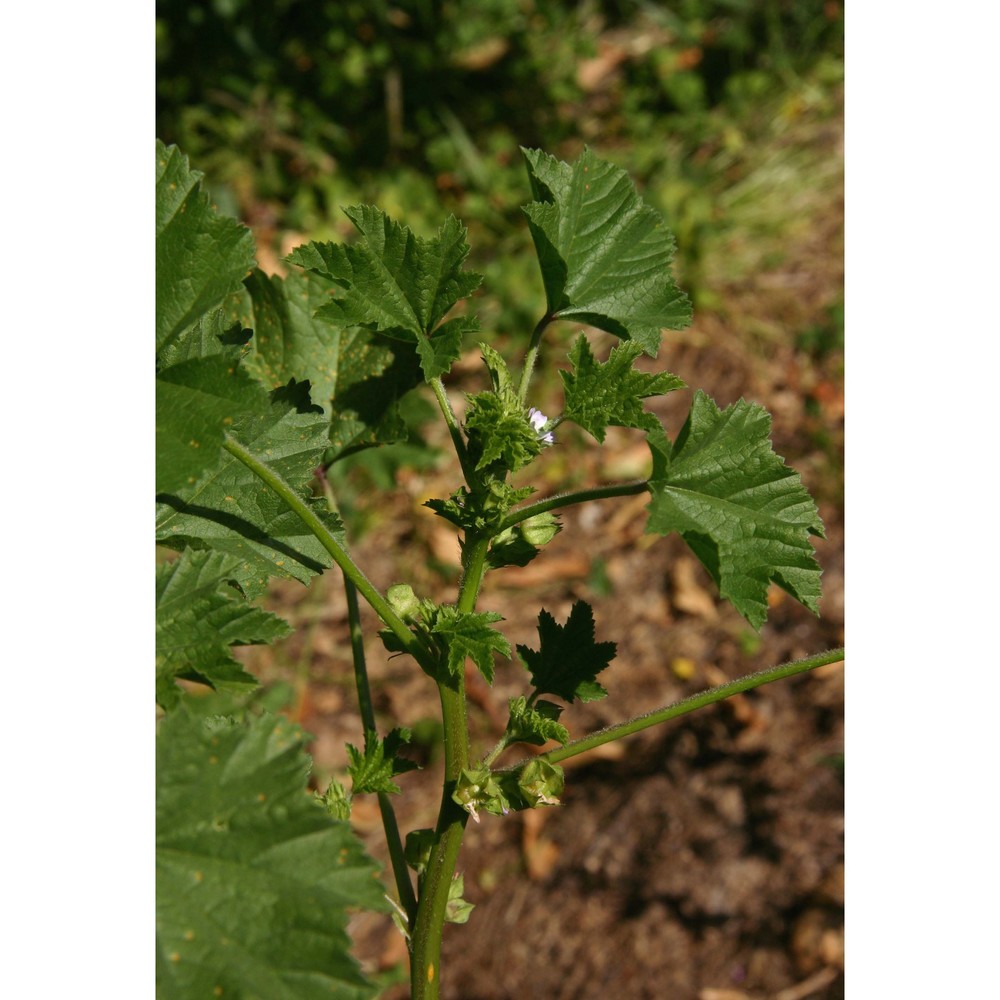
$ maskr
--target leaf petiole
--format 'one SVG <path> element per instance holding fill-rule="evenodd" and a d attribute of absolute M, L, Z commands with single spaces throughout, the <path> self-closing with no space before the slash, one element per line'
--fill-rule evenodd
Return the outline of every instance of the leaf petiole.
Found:
<path fill-rule="evenodd" d="M 402 647 L 426 670 L 431 672 L 437 667 L 430 654 L 350 557 L 335 537 L 292 487 L 277 473 L 231 437 L 227 436 L 222 447 L 245 465 L 277 494 L 298 516 L 320 542 L 350 581 L 399 640 Z"/>
<path fill-rule="evenodd" d="M 526 354 L 517 396 L 523 406 L 526 402 L 528 389 L 536 362 L 540 343 L 544 331 L 554 318 L 551 313 L 546 313 L 539 321 L 533 331 Z"/>
<path fill-rule="evenodd" d="M 532 503 L 511 511 L 501 523 L 498 531 L 502 531 L 539 514 L 588 501 L 643 494 L 648 491 L 648 482 L 643 480 L 629 483 L 623 483 L 563 493 Z"/>
<path fill-rule="evenodd" d="M 447 425 L 466 481 L 471 484 L 473 471 L 471 468 L 465 442 L 455 414 L 448 399 L 443 383 L 440 378 L 434 378 L 429 381 Z"/>
<path fill-rule="evenodd" d="M 844 661 L 844 648 L 840 647 L 811 657 L 790 662 L 751 674 L 691 696 L 673 704 L 636 717 L 623 723 L 611 726 L 585 737 L 530 759 L 556 763 L 686 714 L 708 705 L 766 684 L 829 664 Z M 525 760 L 503 770 L 520 771 L 529 761 Z"/>

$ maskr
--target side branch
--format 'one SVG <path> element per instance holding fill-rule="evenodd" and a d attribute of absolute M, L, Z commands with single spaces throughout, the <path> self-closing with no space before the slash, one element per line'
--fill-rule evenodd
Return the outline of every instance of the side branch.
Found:
<path fill-rule="evenodd" d="M 223 444 L 225 450 L 242 462 L 259 478 L 279 495 L 289 508 L 293 510 L 324 547 L 345 575 L 399 640 L 403 648 L 426 670 L 432 672 L 435 666 L 429 654 L 383 596 L 354 562 L 340 543 L 310 507 L 282 477 L 231 437 L 227 437 Z"/>
<path fill-rule="evenodd" d="M 844 649 L 840 647 L 808 658 L 790 662 L 751 674 L 684 699 L 671 705 L 634 718 L 626 722 L 608 727 L 581 739 L 539 755 L 535 758 L 557 763 L 661 723 L 691 712 L 739 693 L 759 687 L 765 684 L 844 659 Z M 523 761 L 503 770 L 521 770 L 529 761 Z"/>

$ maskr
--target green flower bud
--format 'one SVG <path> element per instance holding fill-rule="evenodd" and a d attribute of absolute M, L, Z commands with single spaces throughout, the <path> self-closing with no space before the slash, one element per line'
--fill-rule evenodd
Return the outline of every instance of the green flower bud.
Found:
<path fill-rule="evenodd" d="M 388 588 L 386 598 L 389 604 L 405 623 L 413 624 L 420 618 L 420 603 L 411 586 L 404 584 L 397 584 Z"/>
<path fill-rule="evenodd" d="M 477 823 L 479 822 L 478 810 L 482 809 L 495 815 L 506 815 L 510 809 L 510 804 L 494 774 L 487 767 L 476 770 L 462 769 L 452 799 L 470 814 Z"/>
<path fill-rule="evenodd" d="M 519 776 L 518 785 L 521 795 L 528 807 L 559 804 L 559 796 L 564 788 L 564 773 L 560 767 L 542 759 L 535 758 L 526 765 Z"/>
<path fill-rule="evenodd" d="M 351 799 L 344 786 L 332 778 L 324 795 L 317 794 L 316 797 L 333 818 L 339 820 L 349 820 L 351 813 Z"/>
<path fill-rule="evenodd" d="M 544 545 L 551 541 L 561 529 L 561 525 L 555 515 L 550 512 L 544 512 L 519 523 L 520 532 L 525 541 L 536 547 Z"/>
<path fill-rule="evenodd" d="M 428 864 L 434 839 L 434 830 L 428 828 L 413 830 L 407 834 L 404 849 L 404 857 L 407 865 L 419 875 L 423 874 Z"/>

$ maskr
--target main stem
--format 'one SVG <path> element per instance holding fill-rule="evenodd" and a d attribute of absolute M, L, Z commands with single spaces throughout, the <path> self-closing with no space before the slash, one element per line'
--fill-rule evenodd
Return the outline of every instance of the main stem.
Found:
<path fill-rule="evenodd" d="M 412 941 L 411 962 L 411 1000 L 435 1000 L 439 997 L 441 945 L 449 892 L 460 850 L 468 814 L 453 801 L 452 796 L 461 771 L 469 766 L 469 742 L 464 676 L 462 672 L 438 684 L 444 729 L 445 775 L 435 837 L 421 889 Z M 485 561 L 490 538 L 469 536 L 466 540 L 464 559 L 465 568 L 457 605 L 458 611 L 469 612 L 474 610 L 485 567 Z"/>

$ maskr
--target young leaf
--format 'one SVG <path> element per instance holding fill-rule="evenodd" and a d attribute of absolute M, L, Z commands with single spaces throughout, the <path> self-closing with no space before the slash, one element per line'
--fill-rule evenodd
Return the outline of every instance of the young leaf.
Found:
<path fill-rule="evenodd" d="M 253 353 L 247 358 L 247 366 L 267 384 L 276 387 L 292 377 L 309 379 L 314 401 L 322 405 L 330 420 L 330 452 L 324 457 L 327 463 L 360 448 L 403 440 L 407 431 L 398 411 L 398 401 L 421 381 L 419 357 L 413 347 L 359 327 L 347 329 L 316 313 L 330 300 L 331 292 L 339 290 L 332 280 L 313 273 L 296 271 L 283 278 L 254 271 L 246 282 L 250 319 L 255 331 Z"/>
<path fill-rule="evenodd" d="M 462 898 L 464 893 L 464 876 L 460 874 L 455 874 L 449 888 L 445 916 L 445 921 L 450 923 L 463 924 L 467 922 L 475 905 L 468 902 Z"/>
<path fill-rule="evenodd" d="M 419 768 L 415 762 L 397 756 L 400 747 L 411 740 L 410 729 L 396 728 L 391 731 L 384 740 L 380 740 L 375 732 L 366 730 L 364 753 L 348 743 L 347 748 L 351 762 L 348 769 L 352 779 L 352 795 L 367 793 L 379 793 L 398 794 L 401 790 L 392 779 L 397 775 Z"/>
<path fill-rule="evenodd" d="M 156 698 L 163 708 L 176 706 L 180 691 L 173 681 L 178 677 L 200 681 L 218 690 L 237 691 L 256 686 L 257 680 L 246 672 L 230 652 L 230 646 L 272 642 L 289 634 L 291 630 L 287 623 L 273 614 L 250 605 L 229 583 L 236 575 L 239 560 L 229 555 L 207 551 L 187 551 L 179 559 L 158 565 L 156 579 Z"/>
<path fill-rule="evenodd" d="M 797 476 L 770 447 L 770 415 L 759 406 L 741 400 L 722 411 L 703 392 L 697 392 L 688 419 L 673 446 L 661 429 L 650 433 L 648 439 L 653 456 L 648 531 L 664 534 L 677 530 L 714 579 L 720 591 L 756 629 L 766 620 L 768 583 L 773 581 L 817 614 L 821 576 L 808 536 L 823 536 L 823 528 L 815 504 Z"/>
<path fill-rule="evenodd" d="M 387 910 L 374 862 L 366 856 L 347 823 L 334 821 L 305 789 L 310 760 L 302 750 L 304 735 L 286 720 L 273 716 L 257 717 L 245 725 L 219 718 L 207 722 L 180 710 L 162 719 L 157 739 L 157 995 L 165 1000 L 188 1000 L 192 997 L 279 997 L 283 1000 L 316 1000 L 320 997 L 366 1000 L 377 995 L 354 961 L 346 928 L 349 909 Z"/>
<path fill-rule="evenodd" d="M 270 575 L 306 582 L 332 563 L 325 548 L 276 493 L 260 481 L 242 462 L 225 452 L 220 462 L 191 485 L 173 493 L 157 495 L 156 541 L 174 548 L 210 548 L 239 558 L 234 580 L 249 599 L 264 592 Z M 260 456 L 293 487 L 304 493 L 327 446 L 327 423 L 322 414 L 315 414 L 302 385 L 290 386 L 271 394 L 267 411 L 239 418 L 231 425 L 230 434 L 255 454 Z M 329 511 L 324 499 L 309 501 L 333 533 L 343 532 L 339 519 Z"/>
<path fill-rule="evenodd" d="M 541 441 L 517 395 L 512 378 L 504 360 L 495 350 L 484 344 L 481 348 L 484 360 L 490 373 L 494 390 L 468 396 L 469 404 L 465 424 L 470 444 L 470 452 L 476 461 L 477 471 L 498 461 L 508 472 L 515 472 L 532 461 L 541 452 Z"/>
<path fill-rule="evenodd" d="M 632 365 L 643 349 L 634 342 L 624 342 L 612 349 L 608 361 L 603 364 L 597 361 L 585 336 L 581 335 L 570 351 L 569 358 L 574 367 L 574 372 L 560 371 L 565 391 L 564 417 L 576 423 L 602 443 L 609 425 L 649 429 L 660 427 L 657 418 L 643 409 L 642 399 L 663 394 L 686 386 L 682 380 L 667 372 L 648 374 L 633 369 Z"/>
<path fill-rule="evenodd" d="M 254 244 L 251 231 L 231 218 L 217 215 L 201 185 L 202 173 L 190 169 L 187 158 L 175 147 L 167 147 L 157 139 L 156 149 L 156 350 L 161 351 L 238 289 L 254 262 Z"/>
<path fill-rule="evenodd" d="M 537 651 L 519 643 L 517 651 L 531 674 L 533 684 L 537 692 L 554 694 L 568 702 L 578 698 L 582 703 L 606 697 L 607 692 L 596 680 L 596 675 L 608 666 L 615 655 L 617 645 L 613 642 L 596 643 L 592 607 L 581 599 L 574 604 L 566 624 L 560 626 L 544 608 L 540 613 L 538 627 L 541 648 Z"/>
<path fill-rule="evenodd" d="M 448 653 L 447 668 L 452 677 L 457 677 L 463 669 L 466 658 L 472 659 L 489 684 L 494 676 L 493 652 L 509 657 L 511 652 L 509 643 L 501 633 L 490 627 L 489 623 L 502 620 L 502 616 L 493 612 L 459 612 L 454 607 L 444 606 L 439 609 L 437 618 L 431 630 L 435 634 L 443 637 L 447 643 Z"/>
<path fill-rule="evenodd" d="M 448 500 L 434 499 L 426 501 L 424 505 L 457 526 L 473 533 L 492 533 L 512 508 L 535 492 L 533 487 L 513 487 L 503 479 L 487 478 L 482 491 L 471 492 L 464 486 L 454 491 Z"/>
<path fill-rule="evenodd" d="M 318 314 L 344 326 L 361 326 L 416 345 L 420 352 L 424 376 L 428 381 L 443 374 L 459 354 L 462 331 L 475 328 L 467 321 L 437 326 L 457 301 L 470 295 L 479 285 L 483 276 L 461 270 L 470 249 L 465 241 L 466 228 L 450 215 L 434 238 L 426 240 L 414 235 L 409 229 L 388 218 L 380 209 L 369 206 L 355 206 L 345 211 L 362 236 L 358 244 L 344 245 L 310 243 L 293 251 L 287 260 L 332 279 L 340 288 Z"/>
<path fill-rule="evenodd" d="M 568 730 L 557 721 L 562 711 L 561 707 L 544 700 L 536 702 L 534 706 L 528 707 L 526 698 L 522 696 L 509 701 L 510 716 L 506 729 L 510 743 L 522 742 L 540 746 L 551 739 L 565 745 L 569 739 Z"/>
<path fill-rule="evenodd" d="M 540 263 L 550 316 L 590 324 L 620 337 L 636 341 L 648 355 L 657 354 L 662 328 L 682 329 L 691 322 L 691 307 L 686 295 L 678 289 L 669 271 L 676 244 L 658 212 L 643 203 L 626 172 L 598 158 L 587 148 L 572 166 L 536 150 L 523 150 L 535 201 L 525 207 Z"/>

